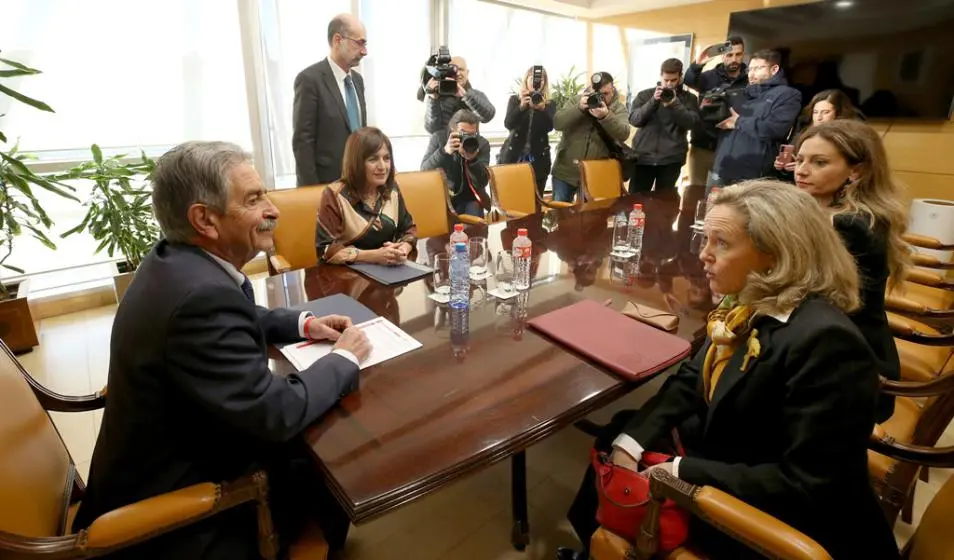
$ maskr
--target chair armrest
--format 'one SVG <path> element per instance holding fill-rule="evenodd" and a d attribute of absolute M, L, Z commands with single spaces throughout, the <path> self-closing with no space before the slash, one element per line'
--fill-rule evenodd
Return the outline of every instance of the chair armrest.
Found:
<path fill-rule="evenodd" d="M 954 245 L 946 244 L 941 243 L 938 239 L 922 235 L 910 233 L 906 233 L 902 235 L 903 240 L 912 245 L 919 247 L 930 249 L 946 251 L 949 250 L 954 250 Z"/>
<path fill-rule="evenodd" d="M 949 270 L 954 269 L 954 263 L 948 262 L 943 262 L 934 256 L 918 253 L 914 253 L 911 255 L 912 259 L 912 264 L 915 266 L 945 270 Z"/>
<path fill-rule="evenodd" d="M 875 452 L 895 459 L 919 464 L 923 466 L 939 468 L 954 468 L 954 447 L 934 447 L 915 445 L 898 442 L 892 437 L 884 433 L 880 434 L 873 433 L 870 438 L 868 448 Z"/>
<path fill-rule="evenodd" d="M 25 376 L 41 406 L 47 411 L 62 412 L 87 412 L 101 409 L 105 407 L 106 397 L 106 387 L 93 394 L 80 396 L 62 395 L 51 391 L 37 382 L 30 374 Z"/>
<path fill-rule="evenodd" d="M 913 381 L 894 381 L 881 377 L 881 392 L 889 395 L 910 397 L 913 398 L 937 396 L 954 390 L 954 372 L 950 372 L 925 382 Z"/>
<path fill-rule="evenodd" d="M 575 203 L 560 201 L 549 201 L 541 199 L 541 203 L 546 206 L 551 208 L 558 209 L 571 208 L 577 205 Z"/>
<path fill-rule="evenodd" d="M 274 254 L 269 256 L 269 262 L 278 275 L 290 271 L 292 268 L 289 262 L 285 258 L 278 254 Z"/>
<path fill-rule="evenodd" d="M 904 313 L 921 314 L 925 313 L 928 310 L 926 306 L 918 302 L 908 298 L 896 295 L 886 295 L 885 300 L 885 304 L 886 310 Z"/>
<path fill-rule="evenodd" d="M 508 219 L 515 219 L 524 218 L 530 214 L 522 212 L 516 211 L 504 211 L 502 212 L 506 217 Z"/>
<path fill-rule="evenodd" d="M 105 552 L 127 547 L 190 524 L 242 504 L 250 502 L 259 502 L 259 521 L 260 553 L 267 558 L 273 558 L 277 549 L 270 515 L 267 511 L 267 477 L 262 471 L 225 484 L 202 483 L 133 503 L 99 516 L 85 531 L 85 548 Z"/>
<path fill-rule="evenodd" d="M 487 223 L 485 219 L 478 217 L 470 215 L 464 214 L 456 214 L 456 219 L 463 223 L 470 225 L 486 225 Z"/>
<path fill-rule="evenodd" d="M 674 500 L 677 504 L 732 538 L 771 557 L 786 560 L 831 560 L 831 556 L 816 542 L 796 529 L 728 494 L 712 487 L 698 487 L 681 480 L 664 471 L 656 470 L 650 475 L 650 498 L 649 509 L 641 527 L 637 545 L 639 558 L 650 558 L 657 552 L 660 514 L 663 501 L 667 498 Z"/>
<path fill-rule="evenodd" d="M 941 289 L 950 290 L 954 289 L 954 283 L 946 280 L 940 273 L 912 268 L 904 279 L 907 281 L 922 285 Z"/>

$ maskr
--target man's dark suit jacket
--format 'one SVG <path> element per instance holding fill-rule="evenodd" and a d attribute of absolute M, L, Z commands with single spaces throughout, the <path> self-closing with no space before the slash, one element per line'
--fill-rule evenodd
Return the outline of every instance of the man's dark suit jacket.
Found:
<path fill-rule="evenodd" d="M 345 144 L 352 131 L 350 127 L 345 103 L 331 67 L 331 62 L 327 58 L 299 72 L 294 83 L 293 123 L 293 135 L 292 142 L 296 163 L 297 185 L 302 186 L 331 183 L 340 178 Z M 362 128 L 367 125 L 367 113 L 363 77 L 352 69 L 351 74 L 360 107 Z"/>
<path fill-rule="evenodd" d="M 299 340 L 299 312 L 281 309 L 269 311 L 253 305 L 230 274 L 206 252 L 194 247 L 161 241 L 142 263 L 117 312 L 112 331 L 107 404 L 92 459 L 87 490 L 73 527 L 86 527 L 100 515 L 128 504 L 197 483 L 227 481 L 241 476 L 275 456 L 285 443 L 319 418 L 343 396 L 358 388 L 358 366 L 334 353 L 301 372 L 281 378 L 268 371 L 267 344 Z M 254 508 L 230 511 L 149 542 L 128 553 L 129 558 L 258 558 Z"/>
<path fill-rule="evenodd" d="M 678 427 L 687 453 L 679 466 L 679 478 L 695 485 L 710 485 L 727 492 L 795 527 L 820 543 L 835 559 L 896 559 L 899 555 L 892 535 L 867 479 L 867 440 L 873 428 L 879 387 L 875 359 L 865 340 L 847 316 L 822 299 L 810 298 L 795 309 L 786 324 L 767 316 L 755 323 L 762 352 L 742 372 L 745 345 L 732 356 L 718 383 L 711 403 L 704 402 L 701 370 L 708 343 L 667 382 L 630 421 L 624 431 L 647 450 L 658 450 L 674 425 Z M 726 539 L 707 533 L 704 541 L 709 547 L 718 541 L 734 548 Z M 747 552 L 735 549 L 717 557 L 748 558 Z"/>

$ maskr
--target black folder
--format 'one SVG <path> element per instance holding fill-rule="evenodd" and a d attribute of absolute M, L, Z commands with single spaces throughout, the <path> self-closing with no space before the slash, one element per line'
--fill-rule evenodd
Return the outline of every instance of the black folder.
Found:
<path fill-rule="evenodd" d="M 402 285 L 427 276 L 433 273 L 433 269 L 424 265 L 408 262 L 404 264 L 396 266 L 389 266 L 366 263 L 347 264 L 348 267 L 375 281 L 385 286 L 398 285 Z"/>
<path fill-rule="evenodd" d="M 301 304 L 292 308 L 301 311 L 309 311 L 317 317 L 329 315 L 341 315 L 349 317 L 355 325 L 368 321 L 379 316 L 362 304 L 349 296 L 342 294 L 336 294 L 329 296 Z"/>

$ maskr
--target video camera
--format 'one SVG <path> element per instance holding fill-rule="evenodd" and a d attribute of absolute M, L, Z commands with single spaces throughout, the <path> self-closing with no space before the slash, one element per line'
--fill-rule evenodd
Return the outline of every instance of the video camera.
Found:
<path fill-rule="evenodd" d="M 541 104 L 543 102 L 544 98 L 542 91 L 543 85 L 543 66 L 535 65 L 532 69 L 531 88 L 530 99 L 532 104 L 537 105 Z"/>
<path fill-rule="evenodd" d="M 456 96 L 458 87 L 457 79 L 458 73 L 458 67 L 451 63 L 451 56 L 447 46 L 441 46 L 436 54 L 432 55 L 425 66 L 426 71 L 429 76 L 437 80 L 439 84 L 437 92 L 440 96 L 446 96 L 451 97 Z"/>
<path fill-rule="evenodd" d="M 699 106 L 699 113 L 702 121 L 707 124 L 715 125 L 729 118 L 731 115 L 732 98 L 740 93 L 743 89 L 739 88 L 725 89 L 727 88 L 717 88 L 704 94 Z"/>

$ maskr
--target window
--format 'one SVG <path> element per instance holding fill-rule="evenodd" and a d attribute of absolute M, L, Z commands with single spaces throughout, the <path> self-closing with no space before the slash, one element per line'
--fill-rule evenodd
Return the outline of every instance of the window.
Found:
<path fill-rule="evenodd" d="M 626 104 L 628 99 L 627 95 L 628 83 L 627 59 L 623 32 L 621 27 L 599 24 L 593 24 L 593 54 L 594 72 L 602 71 L 609 72 L 613 77 L 622 102 Z"/>
<path fill-rule="evenodd" d="M 509 97 L 516 89 L 516 84 L 530 67 L 536 64 L 544 65 L 553 84 L 575 67 L 575 73 L 585 72 L 587 64 L 586 41 L 586 24 L 569 18 L 549 15 L 472 0 L 450 0 L 449 47 L 452 55 L 459 55 L 467 60 L 472 85 L 487 95 L 496 108 L 495 118 L 481 129 L 485 135 L 505 135 L 504 118 Z"/>
<path fill-rule="evenodd" d="M 5 113 L 4 130 L 21 138 L 21 147 L 28 151 L 86 150 L 93 142 L 105 147 L 169 146 L 190 139 L 226 139 L 250 148 L 251 142 L 237 11 L 234 0 L 148 0 L 137 2 L 138 12 L 123 0 L 5 0 L 0 26 L 5 56 L 42 70 L 43 74 L 14 80 L 15 88 L 52 106 L 57 113 L 44 113 L 0 96 L 0 114 Z"/>

